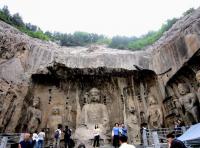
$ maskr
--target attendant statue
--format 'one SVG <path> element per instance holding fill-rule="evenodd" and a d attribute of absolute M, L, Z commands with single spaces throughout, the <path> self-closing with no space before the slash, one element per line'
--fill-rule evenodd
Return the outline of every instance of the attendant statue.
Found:
<path fill-rule="evenodd" d="M 136 112 L 134 108 L 135 107 L 131 107 L 128 111 L 127 119 L 126 124 L 127 124 L 128 132 L 129 141 L 130 143 L 139 144 L 140 142 L 140 128 L 137 115 L 136 116 Z"/>
<path fill-rule="evenodd" d="M 200 105 L 200 70 L 198 71 L 197 71 L 196 75 L 196 79 L 198 83 L 198 93 L 197 94 L 199 103 Z"/>
<path fill-rule="evenodd" d="M 59 124 L 62 124 L 63 120 L 62 116 L 60 114 L 60 108 L 56 106 L 55 105 L 52 109 L 52 111 L 48 121 L 48 128 L 50 128 L 53 133 L 57 128 Z"/>
<path fill-rule="evenodd" d="M 195 93 L 191 93 L 187 85 L 182 83 L 179 83 L 178 86 L 178 90 L 181 96 L 179 99 L 180 102 L 183 107 L 184 107 L 185 111 L 185 115 L 188 119 L 188 121 L 197 122 L 199 121 L 199 114 L 198 99 L 196 94 Z"/>
<path fill-rule="evenodd" d="M 147 118 L 150 128 L 161 128 L 163 124 L 163 114 L 161 108 L 158 104 L 158 103 L 155 98 L 154 96 L 149 96 L 148 99 L 149 103 L 147 111 Z"/>
<path fill-rule="evenodd" d="M 34 97 L 33 99 L 33 103 L 31 107 L 28 108 L 27 114 L 27 118 L 26 120 L 28 124 L 28 130 L 31 132 L 35 132 L 35 130 L 37 130 L 41 122 L 42 118 L 42 114 L 40 109 L 39 108 L 40 102 L 40 98 L 38 97 Z"/>

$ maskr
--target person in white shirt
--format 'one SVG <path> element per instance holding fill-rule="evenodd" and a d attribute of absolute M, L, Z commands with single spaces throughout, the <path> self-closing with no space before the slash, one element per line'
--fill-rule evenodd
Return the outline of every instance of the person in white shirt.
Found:
<path fill-rule="evenodd" d="M 38 134 L 37 130 L 33 133 L 32 137 L 34 148 L 38 148 L 38 136 L 37 132 Z"/>
<path fill-rule="evenodd" d="M 57 128 L 54 134 L 54 142 L 53 147 L 56 148 L 60 148 L 60 142 L 62 131 L 61 132 L 62 127 L 63 126 L 59 124 L 58 126 L 58 130 Z"/>
<path fill-rule="evenodd" d="M 44 128 L 38 135 L 38 146 L 39 148 L 43 148 L 44 146 L 44 141 L 45 135 Z"/>
<path fill-rule="evenodd" d="M 94 134 L 93 132 L 94 136 L 94 140 L 93 147 L 99 147 L 100 131 L 100 127 L 99 129 L 98 125 L 95 125 Z"/>
<path fill-rule="evenodd" d="M 137 148 L 133 145 L 131 145 L 127 143 L 127 136 L 122 135 L 122 136 L 119 137 L 119 138 L 120 147 L 118 148 Z"/>

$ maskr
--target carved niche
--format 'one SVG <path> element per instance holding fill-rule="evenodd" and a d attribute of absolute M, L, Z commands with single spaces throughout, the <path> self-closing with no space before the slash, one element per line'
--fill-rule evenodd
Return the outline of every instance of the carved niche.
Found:
<path fill-rule="evenodd" d="M 161 128 L 163 125 L 163 113 L 161 107 L 158 103 L 154 96 L 150 95 L 148 97 L 148 103 L 149 101 L 148 105 L 147 114 L 147 119 L 149 124 L 149 128 Z"/>
<path fill-rule="evenodd" d="M 109 121 L 107 108 L 106 107 L 102 102 L 101 104 L 100 91 L 96 88 L 92 88 L 87 96 L 87 102 L 83 107 L 81 113 L 81 118 L 82 124 L 89 126 L 89 125 L 93 125 L 97 124 L 102 126 L 102 128 L 107 128 L 108 126 Z"/>
<path fill-rule="evenodd" d="M 42 113 L 40 109 L 39 110 L 40 104 L 40 98 L 38 97 L 33 97 L 33 101 L 32 106 L 29 107 L 27 112 L 26 119 L 26 123 L 29 123 L 27 124 L 28 126 L 28 130 L 31 132 L 36 132 L 34 131 L 38 129 L 42 119 Z"/>
<path fill-rule="evenodd" d="M 179 83 L 178 86 L 178 90 L 180 94 L 180 98 L 179 99 L 180 103 L 184 109 L 184 115 L 186 118 L 189 124 L 190 123 L 195 123 L 199 122 L 200 116 L 199 112 L 198 99 L 196 93 L 194 93 L 190 92 L 190 90 L 187 84 L 183 83 Z"/>

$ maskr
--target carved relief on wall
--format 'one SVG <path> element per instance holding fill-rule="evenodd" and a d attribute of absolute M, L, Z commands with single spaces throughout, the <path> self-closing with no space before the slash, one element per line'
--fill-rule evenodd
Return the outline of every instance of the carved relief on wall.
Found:
<path fill-rule="evenodd" d="M 176 107 L 175 102 L 172 96 L 168 97 L 163 101 L 165 102 L 163 102 L 166 113 L 166 117 L 167 116 L 177 113 L 175 111 Z"/>
<path fill-rule="evenodd" d="M 26 123 L 29 123 L 27 124 L 28 126 L 28 131 L 33 132 L 31 133 L 36 132 L 34 131 L 38 129 L 42 119 L 42 114 L 40 108 L 40 98 L 38 97 L 33 97 L 33 101 L 32 106 L 29 107 L 27 111 L 26 119 Z"/>
<path fill-rule="evenodd" d="M 179 83 L 178 85 L 178 89 L 180 94 L 180 98 L 179 99 L 180 103 L 184 109 L 184 115 L 186 118 L 189 124 L 190 123 L 199 122 L 200 116 L 199 117 L 199 112 L 198 99 L 196 94 L 191 92 L 190 91 L 190 90 L 187 84 L 183 83 Z"/>
<path fill-rule="evenodd" d="M 126 124 L 127 124 L 128 132 L 129 142 L 132 143 L 136 144 L 140 143 L 140 128 L 137 114 L 135 109 L 132 105 L 132 107 L 129 107 L 128 112 Z"/>
<path fill-rule="evenodd" d="M 197 93 L 199 103 L 200 105 L 200 70 L 198 71 L 197 71 L 196 75 L 196 79 L 198 84 L 198 88 Z"/>
<path fill-rule="evenodd" d="M 148 100 L 149 104 L 148 102 L 147 117 L 148 123 L 150 128 L 161 128 L 163 125 L 163 113 L 161 107 L 158 103 L 154 96 L 150 95 L 148 96 Z"/>
<path fill-rule="evenodd" d="M 60 107 L 55 105 L 56 106 L 52 107 L 51 113 L 48 119 L 48 123 L 47 126 L 50 130 L 50 135 L 52 135 L 56 129 L 57 129 L 58 125 L 63 123 L 63 119 L 61 113 L 61 109 Z"/>

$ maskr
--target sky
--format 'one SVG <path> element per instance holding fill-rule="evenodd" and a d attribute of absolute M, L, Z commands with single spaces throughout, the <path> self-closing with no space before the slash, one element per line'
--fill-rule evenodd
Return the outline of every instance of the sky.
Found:
<path fill-rule="evenodd" d="M 7 5 L 12 15 L 17 12 L 18 12 L 26 23 L 30 22 L 30 23 L 38 26 L 44 31 L 48 30 L 52 32 L 57 31 L 64 33 L 72 33 L 75 31 L 82 31 L 86 32 L 93 33 L 103 34 L 110 37 L 117 35 L 126 36 L 139 36 L 144 34 L 152 30 L 158 30 L 165 21 L 174 17 L 180 17 L 182 14 L 184 12 L 190 8 L 198 8 L 200 5 L 200 0 L 0 0 L 0 9 L 5 5 Z"/>

